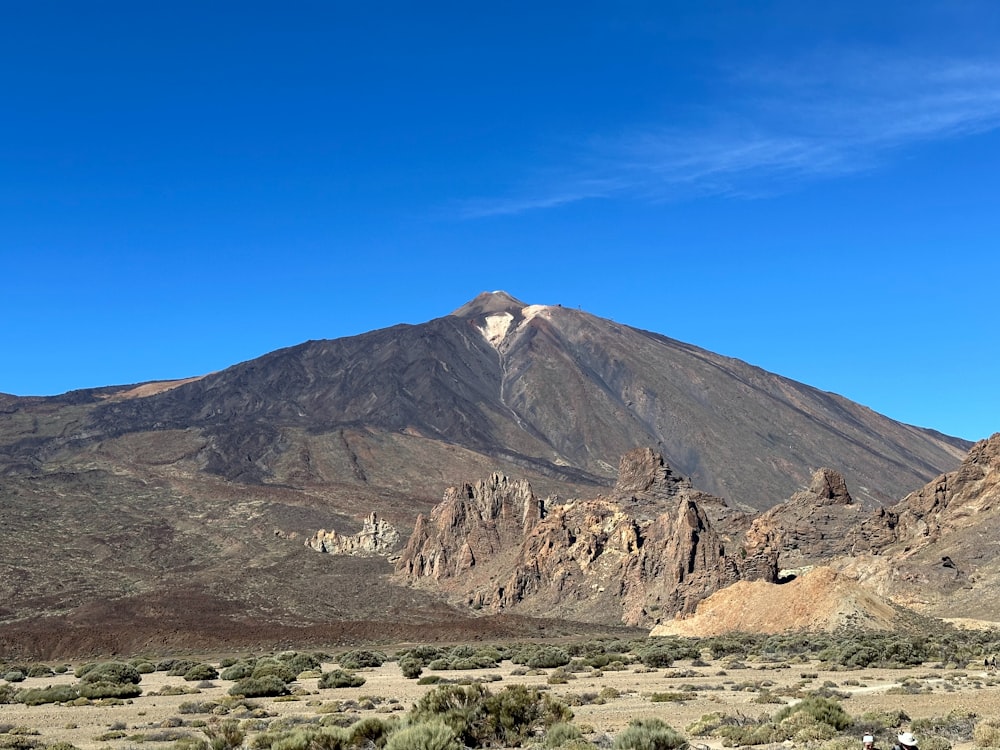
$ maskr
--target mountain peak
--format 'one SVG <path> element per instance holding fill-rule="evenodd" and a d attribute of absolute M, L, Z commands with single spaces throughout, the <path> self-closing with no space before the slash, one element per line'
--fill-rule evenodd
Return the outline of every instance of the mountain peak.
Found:
<path fill-rule="evenodd" d="M 528 305 L 504 291 L 495 291 L 491 292 L 482 292 L 469 302 L 452 312 L 451 315 L 464 318 L 474 317 L 486 314 L 507 313 L 517 314 Z"/>

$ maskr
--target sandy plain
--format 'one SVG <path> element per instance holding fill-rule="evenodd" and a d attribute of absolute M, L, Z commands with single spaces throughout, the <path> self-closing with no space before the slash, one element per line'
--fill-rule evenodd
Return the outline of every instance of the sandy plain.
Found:
<path fill-rule="evenodd" d="M 496 669 L 424 672 L 455 680 L 497 675 L 502 679 L 487 684 L 493 692 L 513 682 L 540 687 L 574 704 L 573 696 L 593 695 L 612 687 L 621 695 L 601 704 L 572 705 L 574 723 L 594 730 L 585 738 L 603 743 L 635 718 L 659 717 L 689 737 L 693 744 L 721 748 L 721 740 L 690 736 L 685 727 L 710 712 L 754 717 L 775 712 L 781 705 L 757 702 L 762 687 L 773 693 L 797 687 L 806 692 L 826 686 L 846 695 L 841 705 L 854 718 L 870 711 L 902 711 L 912 720 L 947 716 L 952 711 L 971 712 L 981 718 L 1000 716 L 1000 675 L 973 664 L 967 669 L 944 669 L 930 665 L 906 669 L 831 670 L 815 662 L 773 664 L 717 660 L 703 667 L 679 660 L 671 668 L 648 669 L 639 664 L 598 674 L 578 673 L 568 683 L 548 685 L 548 670 L 533 674 L 512 674 L 523 669 L 506 662 Z M 82 750 L 122 750 L 139 746 L 167 748 L 178 736 L 203 737 L 201 728 L 225 718 L 212 713 L 190 713 L 180 708 L 185 703 L 218 701 L 226 696 L 232 683 L 218 678 L 191 695 L 157 695 L 166 685 L 193 690 L 196 685 L 160 671 L 142 676 L 143 695 L 119 705 L 42 705 L 0 704 L 0 728 L 15 733 L 25 728 L 37 733 L 29 736 L 44 743 L 67 742 Z M 293 685 L 298 694 L 291 699 L 253 699 L 271 717 L 312 719 L 329 712 L 338 700 L 351 716 L 404 714 L 420 696 L 434 688 L 403 677 L 396 662 L 390 661 L 378 668 L 359 670 L 367 682 L 358 688 L 318 689 L 316 678 L 303 678 Z M 36 688 L 77 682 L 71 670 L 63 675 L 25 679 L 17 688 Z M 652 694 L 689 692 L 690 700 L 653 702 Z M 955 742 L 956 750 L 971 748 L 972 742 Z M 324 672 L 338 667 L 324 663 Z"/>

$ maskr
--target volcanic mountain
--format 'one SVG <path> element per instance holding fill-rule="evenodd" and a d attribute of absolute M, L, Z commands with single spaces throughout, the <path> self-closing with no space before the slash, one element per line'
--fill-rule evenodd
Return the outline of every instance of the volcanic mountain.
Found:
<path fill-rule="evenodd" d="M 212 374 L 176 381 L 83 390 L 49 398 L 0 396 L 0 545 L 0 625 L 37 633 L 101 625 L 101 632 L 158 633 L 169 627 L 224 633 L 229 626 L 265 633 L 332 622 L 437 622 L 465 617 L 449 604 L 390 579 L 391 567 L 385 559 L 317 555 L 302 543 L 319 528 L 354 534 L 373 511 L 406 539 L 419 513 L 428 513 L 447 487 L 496 472 L 527 480 L 540 498 L 596 497 L 613 486 L 620 457 L 635 447 L 650 446 L 697 488 L 745 511 L 766 510 L 808 483 L 815 469 L 827 465 L 843 472 L 858 503 L 869 509 L 894 501 L 959 463 L 971 443 L 889 419 L 851 401 L 678 341 L 559 306 L 529 305 L 499 291 L 483 294 L 452 313 L 419 325 L 400 325 L 348 338 L 306 342 Z"/>

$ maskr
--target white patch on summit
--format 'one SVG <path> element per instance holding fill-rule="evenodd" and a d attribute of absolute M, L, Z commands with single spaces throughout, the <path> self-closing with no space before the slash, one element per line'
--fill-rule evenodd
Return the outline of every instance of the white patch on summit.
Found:
<path fill-rule="evenodd" d="M 521 312 L 526 322 L 530 320 L 534 317 L 542 314 L 548 311 L 551 306 L 547 305 L 530 305 L 523 308 Z"/>
<path fill-rule="evenodd" d="M 510 313 L 505 312 L 488 316 L 484 319 L 484 323 L 479 329 L 490 344 L 496 349 L 505 337 L 515 316 Z"/>

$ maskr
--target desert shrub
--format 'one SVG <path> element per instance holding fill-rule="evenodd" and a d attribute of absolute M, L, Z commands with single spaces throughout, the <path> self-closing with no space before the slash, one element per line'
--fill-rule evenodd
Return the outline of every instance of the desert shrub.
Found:
<path fill-rule="evenodd" d="M 735 723 L 731 718 L 719 712 L 712 712 L 714 713 L 705 714 L 698 720 L 692 723 L 686 727 L 686 732 L 691 735 L 696 736 L 709 736 L 725 723 Z"/>
<path fill-rule="evenodd" d="M 167 671 L 168 676 L 175 676 L 182 677 L 188 671 L 199 664 L 193 660 L 183 659 L 178 659 L 172 661 Z"/>
<path fill-rule="evenodd" d="M 248 677 L 253 674 L 254 664 L 243 661 L 226 666 L 219 675 L 220 678 L 225 680 L 234 681 Z"/>
<path fill-rule="evenodd" d="M 21 690 L 14 696 L 14 700 L 25 705 L 32 706 L 45 704 L 69 702 L 76 699 L 79 695 L 78 691 L 73 685 L 59 685 L 40 688 Z"/>
<path fill-rule="evenodd" d="M 396 728 L 399 719 L 386 719 L 370 716 L 362 719 L 349 726 L 349 742 L 352 747 L 359 748 L 383 747 L 386 743 L 386 739 Z"/>
<path fill-rule="evenodd" d="M 786 706 L 779 710 L 773 717 L 774 723 L 779 723 L 795 714 L 806 714 L 818 723 L 825 724 L 838 731 L 843 730 L 852 725 L 852 719 L 837 701 L 825 697 L 808 696 L 795 705 Z"/>
<path fill-rule="evenodd" d="M 34 678 L 51 676 L 54 674 L 51 668 L 44 664 L 34 664 L 29 667 L 26 673 L 27 677 Z"/>
<path fill-rule="evenodd" d="M 732 633 L 718 636 L 704 640 L 702 644 L 708 647 L 713 659 L 718 659 L 730 656 L 737 656 L 745 658 L 753 653 L 760 641 L 760 637 L 747 633 Z"/>
<path fill-rule="evenodd" d="M 337 688 L 358 687 L 364 685 L 366 681 L 364 677 L 341 669 L 334 669 L 332 671 L 322 674 L 318 682 L 318 687 L 322 689 L 333 688 Z"/>
<path fill-rule="evenodd" d="M 238 681 L 229 689 L 229 694 L 235 696 L 240 695 L 248 698 L 259 697 L 270 697 L 286 695 L 290 692 L 286 682 L 278 677 L 272 675 L 260 677 L 251 676 Z"/>
<path fill-rule="evenodd" d="M 134 685 L 141 682 L 142 676 L 132 665 L 122 662 L 102 662 L 91 665 L 81 673 L 76 674 L 85 683 L 130 684 Z"/>
<path fill-rule="evenodd" d="M 255 750 L 347 750 L 349 746 L 349 734 L 346 729 L 339 727 L 306 727 L 264 732 L 255 736 L 251 742 L 251 747 Z"/>
<path fill-rule="evenodd" d="M 411 656 L 403 656 L 398 661 L 398 665 L 404 677 L 408 679 L 415 679 L 419 678 L 423 670 L 423 662 L 418 658 Z"/>
<path fill-rule="evenodd" d="M 753 702 L 759 704 L 783 704 L 785 703 L 784 699 L 767 689 L 762 689 L 758 695 L 754 698 Z"/>
<path fill-rule="evenodd" d="M 156 671 L 156 665 L 148 660 L 137 659 L 129 662 L 140 674 L 149 674 Z"/>
<path fill-rule="evenodd" d="M 200 690 L 193 686 L 173 685 L 165 685 L 158 691 L 149 695 L 170 696 L 198 694 Z"/>
<path fill-rule="evenodd" d="M 788 738 L 788 732 L 769 722 L 749 724 L 740 724 L 724 723 L 711 732 L 712 736 L 722 738 L 724 746 L 760 745 L 781 742 Z"/>
<path fill-rule="evenodd" d="M 650 701 L 655 703 L 664 702 L 682 702 L 686 700 L 690 700 L 696 696 L 690 692 L 686 693 L 680 692 L 655 692 L 650 695 Z"/>
<path fill-rule="evenodd" d="M 663 721 L 656 718 L 648 719 L 635 719 L 621 732 L 616 736 L 613 746 L 614 750 L 673 750 L 687 746 L 687 741 L 683 736 Z"/>
<path fill-rule="evenodd" d="M 581 729 L 575 724 L 568 722 L 557 722 L 550 727 L 545 735 L 543 743 L 545 748 L 557 748 L 580 739 L 582 735 Z"/>
<path fill-rule="evenodd" d="M 413 707 L 410 717 L 416 723 L 438 719 L 444 721 L 466 747 L 480 747 L 491 744 L 500 744 L 507 747 L 517 747 L 537 729 L 543 729 L 561 721 L 567 721 L 573 716 L 565 704 L 538 690 L 521 685 L 511 685 L 494 694 L 479 683 L 466 686 L 447 685 L 436 688 L 423 696 Z"/>
<path fill-rule="evenodd" d="M 354 670 L 358 669 L 380 667 L 388 658 L 385 653 L 378 651 L 360 649 L 346 652 L 338 657 L 337 662 L 342 668 Z"/>
<path fill-rule="evenodd" d="M 286 664 L 297 676 L 303 672 L 315 670 L 320 670 L 322 665 L 319 659 L 311 654 L 300 652 L 289 652 L 278 657 L 278 660 Z"/>
<path fill-rule="evenodd" d="M 179 714 L 206 714 L 211 713 L 219 704 L 213 701 L 183 701 L 178 707 Z"/>
<path fill-rule="evenodd" d="M 535 649 L 527 655 L 524 661 L 514 663 L 522 663 L 529 668 L 538 669 L 542 669 L 560 667 L 569 664 L 571 658 L 567 652 L 561 648 L 553 646 L 543 646 Z"/>
<path fill-rule="evenodd" d="M 79 686 L 79 693 L 80 697 L 91 699 L 114 698 L 133 698 L 139 696 L 143 690 L 136 684 L 129 682 L 122 683 L 101 681 L 94 682 L 83 680 Z"/>
<path fill-rule="evenodd" d="M 13 669 L 3 673 L 3 679 L 9 683 L 17 683 L 25 680 L 25 673 L 19 670 Z"/>
<path fill-rule="evenodd" d="M 990 717 L 980 721 L 975 725 L 973 733 L 973 739 L 976 747 L 983 748 L 1000 748 L 1000 718 Z"/>
<path fill-rule="evenodd" d="M 430 685 L 439 684 L 447 681 L 442 676 L 438 675 L 424 675 L 419 678 L 417 682 L 418 685 Z"/>
<path fill-rule="evenodd" d="M 422 645 L 399 652 L 398 657 L 401 658 L 405 656 L 417 659 L 426 665 L 431 661 L 444 655 L 446 652 L 441 648 L 429 645 Z"/>
<path fill-rule="evenodd" d="M 192 667 L 183 674 L 184 681 L 199 681 L 216 679 L 219 675 L 218 671 L 211 665 L 204 663 L 200 663 Z"/>
<path fill-rule="evenodd" d="M 902 726 L 910 722 L 910 718 L 904 711 L 898 710 L 896 711 L 886 711 L 866 712 L 860 718 L 855 721 L 855 728 L 864 735 L 866 733 L 875 735 L 879 732 L 888 728 Z"/>
<path fill-rule="evenodd" d="M 385 745 L 385 750 L 462 750 L 462 746 L 451 727 L 439 719 L 433 719 L 413 724 L 397 731 L 390 735 Z"/>
<path fill-rule="evenodd" d="M 14 697 L 17 691 L 11 684 L 2 684 L 0 687 L 0 704 L 6 704 L 14 701 Z"/>
<path fill-rule="evenodd" d="M 911 730 L 922 738 L 934 735 L 954 741 L 967 741 L 973 738 L 976 721 L 976 715 L 967 711 L 959 710 L 953 710 L 943 717 L 926 718 L 914 720 L 911 725 Z M 920 743 L 921 749 L 927 744 L 923 738 Z"/>
<path fill-rule="evenodd" d="M 213 750 L 237 750 L 242 747 L 245 737 L 238 720 L 229 719 L 214 725 L 210 725 L 203 730 L 208 740 L 209 747 Z"/>
<path fill-rule="evenodd" d="M 571 679 L 576 679 L 576 676 L 571 673 L 566 671 L 562 668 L 557 668 L 550 673 L 545 682 L 550 685 L 557 685 L 568 684 Z"/>
<path fill-rule="evenodd" d="M 275 659 L 265 658 L 257 661 L 250 676 L 255 679 L 261 679 L 274 677 L 285 683 L 293 682 L 297 678 L 298 674 L 295 670 L 286 664 Z"/>

